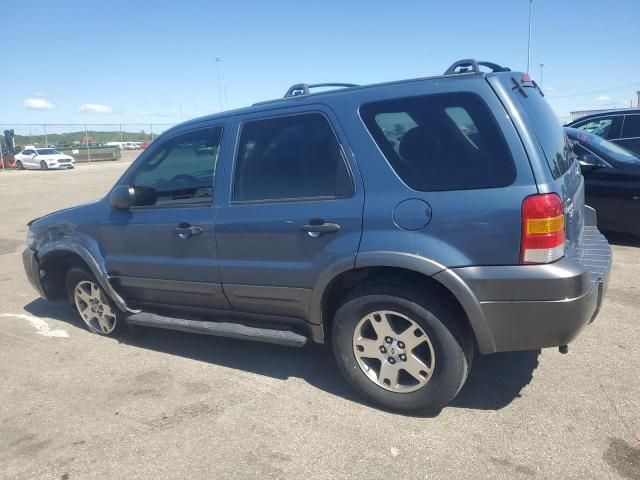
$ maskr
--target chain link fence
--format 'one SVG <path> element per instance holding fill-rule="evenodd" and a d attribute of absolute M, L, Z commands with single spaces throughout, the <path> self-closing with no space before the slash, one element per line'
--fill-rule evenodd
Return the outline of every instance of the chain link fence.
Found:
<path fill-rule="evenodd" d="M 87 162 L 105 160 L 116 160 L 122 157 L 124 151 L 137 150 L 143 149 L 162 133 L 175 124 L 135 123 L 103 124 L 22 124 L 0 123 L 0 153 L 4 161 L 3 166 L 11 166 L 13 154 L 19 152 L 27 147 L 41 148 L 46 147 L 55 148 L 61 152 L 73 155 L 77 162 Z M 13 146 L 4 131 L 13 131 Z"/>

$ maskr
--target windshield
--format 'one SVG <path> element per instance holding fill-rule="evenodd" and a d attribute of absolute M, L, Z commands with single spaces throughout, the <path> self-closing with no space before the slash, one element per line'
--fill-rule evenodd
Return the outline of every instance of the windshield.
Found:
<path fill-rule="evenodd" d="M 577 133 L 575 136 L 578 141 L 586 147 L 595 153 L 605 157 L 608 157 L 618 162 L 628 164 L 640 164 L 640 157 L 620 146 L 604 139 L 596 135 L 592 135 L 581 133 Z"/>
<path fill-rule="evenodd" d="M 60 154 L 60 152 L 55 149 L 49 148 L 45 149 L 37 149 L 36 151 L 38 155 L 47 155 Z"/>

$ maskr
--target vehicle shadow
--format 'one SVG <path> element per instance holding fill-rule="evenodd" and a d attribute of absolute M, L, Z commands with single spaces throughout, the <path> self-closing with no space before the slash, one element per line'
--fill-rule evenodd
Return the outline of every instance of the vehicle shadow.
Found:
<path fill-rule="evenodd" d="M 640 237 L 633 235 L 619 232 L 603 231 L 603 234 L 611 244 L 622 246 L 636 247 L 640 247 Z"/>
<path fill-rule="evenodd" d="M 240 370 L 283 380 L 293 377 L 301 378 L 315 387 L 348 400 L 367 405 L 368 403 L 355 394 L 339 372 L 329 348 L 312 344 L 301 349 L 285 347 L 263 343 L 246 341 L 167 330 L 137 327 L 119 337 L 120 343 Z M 488 410 L 498 410 L 505 407 L 520 396 L 521 390 L 531 381 L 533 372 L 538 364 L 538 351 L 504 353 L 485 356 L 476 355 L 471 373 L 463 389 L 450 406 L 456 408 Z M 51 318 L 66 322 L 77 328 L 84 329 L 82 322 L 74 313 L 67 302 L 49 302 L 38 298 L 24 307 L 25 311 L 35 316 Z"/>
<path fill-rule="evenodd" d="M 505 407 L 520 396 L 521 391 L 529 384 L 533 377 L 533 373 L 538 365 L 538 360 L 541 350 L 536 350 L 499 353 L 488 355 L 476 354 L 471 372 L 466 383 L 451 405 L 452 407 L 485 410 L 498 410 Z"/>

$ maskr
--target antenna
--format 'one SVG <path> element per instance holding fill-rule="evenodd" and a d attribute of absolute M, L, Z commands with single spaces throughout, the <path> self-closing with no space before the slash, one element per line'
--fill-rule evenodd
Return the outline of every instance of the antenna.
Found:
<path fill-rule="evenodd" d="M 218 84 L 219 104 L 219 109 L 220 113 L 223 110 L 222 97 L 221 76 L 220 71 L 220 63 L 224 60 L 223 57 L 216 56 L 215 61 L 217 65 L 217 80 Z"/>

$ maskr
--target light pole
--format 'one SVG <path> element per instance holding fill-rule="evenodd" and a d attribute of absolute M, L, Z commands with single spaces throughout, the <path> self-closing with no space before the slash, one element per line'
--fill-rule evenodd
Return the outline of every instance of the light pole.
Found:
<path fill-rule="evenodd" d="M 532 32 L 532 8 L 533 0 L 530 0 L 529 11 L 529 21 L 528 42 L 527 67 L 527 73 L 529 73 L 530 69 L 531 48 Z"/>
<path fill-rule="evenodd" d="M 219 111 L 223 111 L 222 98 L 222 89 L 221 85 L 220 64 L 224 59 L 221 57 L 215 57 L 215 59 L 217 66 L 217 79 L 218 83 L 219 103 Z"/>
<path fill-rule="evenodd" d="M 539 68 L 540 66 L 540 85 L 542 88 L 543 82 L 543 73 L 544 63 L 540 63 Z"/>

